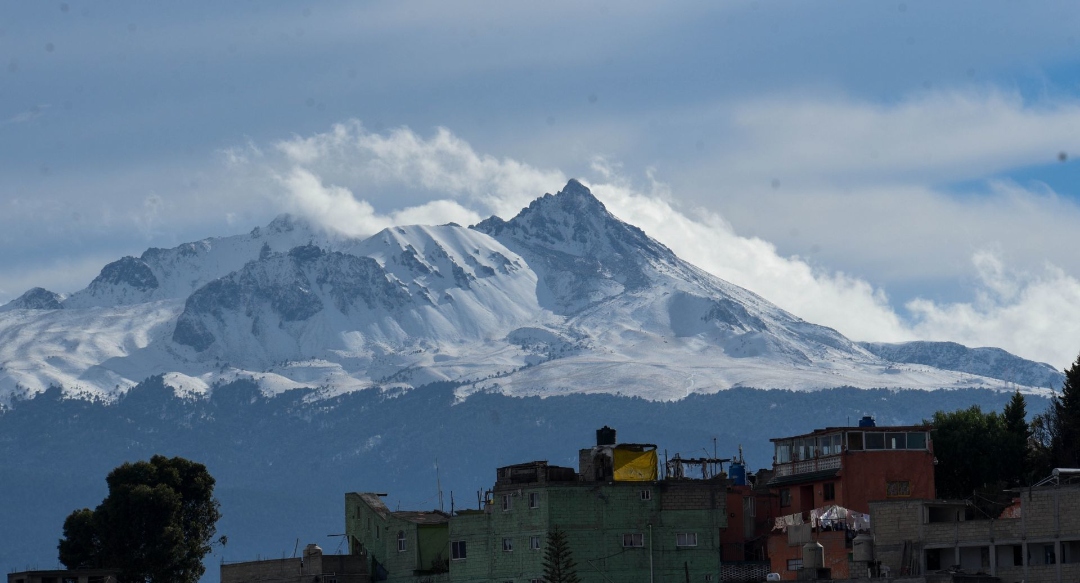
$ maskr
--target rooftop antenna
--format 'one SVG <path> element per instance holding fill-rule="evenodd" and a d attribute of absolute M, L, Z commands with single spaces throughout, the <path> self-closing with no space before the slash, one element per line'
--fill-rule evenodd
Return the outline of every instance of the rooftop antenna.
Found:
<path fill-rule="evenodd" d="M 297 549 L 298 551 L 299 538 L 297 538 L 294 547 L 294 551 L 292 555 L 293 559 L 294 558 L 296 557 Z"/>
<path fill-rule="evenodd" d="M 439 510 L 442 511 L 444 510 L 443 496 L 443 492 L 441 488 L 441 480 L 439 470 L 438 460 L 436 456 L 435 460 L 435 464 L 437 477 L 437 486 L 439 506 Z"/>

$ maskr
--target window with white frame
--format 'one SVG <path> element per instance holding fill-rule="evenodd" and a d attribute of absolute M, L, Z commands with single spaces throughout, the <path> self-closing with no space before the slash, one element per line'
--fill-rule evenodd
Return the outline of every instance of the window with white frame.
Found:
<path fill-rule="evenodd" d="M 540 501 L 540 493 L 536 492 L 530 492 L 529 495 L 529 508 L 538 508 Z"/>
<path fill-rule="evenodd" d="M 504 494 L 502 498 L 502 511 L 508 511 L 512 510 L 512 494 Z"/>
<path fill-rule="evenodd" d="M 676 543 L 677 547 L 693 547 L 697 546 L 697 533 L 677 533 L 676 538 Z"/>
<path fill-rule="evenodd" d="M 787 571 L 797 571 L 801 569 L 804 561 L 800 558 L 796 559 L 787 559 Z"/>
<path fill-rule="evenodd" d="M 513 538 L 502 538 L 502 548 L 504 552 L 513 552 Z"/>
<path fill-rule="evenodd" d="M 467 558 L 467 548 L 466 541 L 462 540 L 451 542 L 451 560 L 463 560 Z"/>
<path fill-rule="evenodd" d="M 406 550 L 406 536 L 405 531 L 399 529 L 397 536 L 397 548 L 398 552 L 402 552 Z"/>
<path fill-rule="evenodd" d="M 537 535 L 530 536 L 530 548 L 533 550 L 540 550 L 541 546 L 541 537 Z"/>
<path fill-rule="evenodd" d="M 641 500 L 646 501 L 651 500 L 652 496 L 651 495 L 651 490 L 649 489 L 644 489 L 640 491 L 640 496 Z"/>
<path fill-rule="evenodd" d="M 643 533 L 624 533 L 622 536 L 622 546 L 626 548 L 643 547 Z"/>

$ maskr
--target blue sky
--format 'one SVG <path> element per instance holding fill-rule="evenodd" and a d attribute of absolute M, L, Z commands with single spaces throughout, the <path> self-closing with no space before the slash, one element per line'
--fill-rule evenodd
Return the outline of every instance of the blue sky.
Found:
<path fill-rule="evenodd" d="M 857 340 L 948 339 L 971 345 L 993 345 L 1064 367 L 1080 349 L 1080 188 L 1080 8 L 1065 2 L 766 2 L 681 3 L 331 2 L 0 2 L 0 303 L 38 285 L 64 293 L 83 287 L 106 262 L 143 249 L 250 230 L 282 212 L 300 213 L 352 234 L 365 235 L 389 223 L 463 221 L 496 213 L 506 217 L 572 175 L 585 180 L 612 210 L 711 272 L 756 291 L 806 319 L 833 326 Z"/>

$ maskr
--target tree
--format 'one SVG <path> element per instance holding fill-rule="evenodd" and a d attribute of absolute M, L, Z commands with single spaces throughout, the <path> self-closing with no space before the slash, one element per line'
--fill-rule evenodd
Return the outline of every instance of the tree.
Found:
<path fill-rule="evenodd" d="M 545 583 L 581 583 L 576 573 L 576 564 L 572 558 L 572 554 L 567 541 L 565 533 L 556 525 L 547 535 L 545 554 L 543 562 Z"/>
<path fill-rule="evenodd" d="M 1080 467 L 1080 355 L 1070 368 L 1064 370 L 1065 378 L 1060 395 L 1053 395 L 1046 412 L 1035 419 L 1033 425 L 1035 440 L 1040 446 L 1043 460 L 1042 469 L 1044 474 L 1054 467 Z"/>
<path fill-rule="evenodd" d="M 1003 433 L 1001 437 L 1001 457 L 1005 462 L 1001 469 L 1000 478 L 1011 486 L 1017 486 L 1030 481 L 1031 463 L 1029 457 L 1029 443 L 1032 433 L 1027 421 L 1026 402 L 1024 396 L 1017 390 L 1010 401 L 1005 407 L 1001 416 Z"/>
<path fill-rule="evenodd" d="M 934 453 L 939 463 L 935 466 L 935 477 L 937 496 L 944 498 L 967 498 L 972 496 L 975 490 L 998 481 L 1000 455 L 989 455 L 1001 441 L 1002 424 L 997 413 L 983 413 L 977 405 L 966 409 L 949 412 L 938 411 L 932 417 Z"/>
<path fill-rule="evenodd" d="M 225 536 L 213 542 L 217 521 L 220 517 L 219 503 L 213 496 L 214 481 L 204 465 L 178 457 L 170 458 L 158 455 L 147 462 L 125 463 L 112 471 L 106 479 L 110 493 L 95 510 L 84 509 L 73 512 L 64 522 L 64 537 L 58 544 L 60 561 L 70 568 L 87 567 L 106 567 L 120 569 L 119 578 L 126 583 L 196 583 L 205 571 L 202 561 L 214 542 L 225 544 Z"/>

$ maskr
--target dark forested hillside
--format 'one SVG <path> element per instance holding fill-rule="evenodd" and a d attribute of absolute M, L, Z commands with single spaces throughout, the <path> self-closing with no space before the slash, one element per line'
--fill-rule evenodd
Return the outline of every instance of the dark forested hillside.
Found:
<path fill-rule="evenodd" d="M 620 441 L 655 443 L 670 453 L 712 451 L 715 436 L 720 456 L 732 456 L 742 444 L 751 470 L 772 464 L 769 438 L 855 422 L 862 414 L 874 414 L 881 424 L 918 422 L 937 411 L 977 405 L 999 411 L 1012 394 L 986 390 L 898 391 L 839 388 L 813 392 L 737 389 L 667 403 L 606 395 L 574 395 L 544 398 L 517 398 L 481 393 L 457 403 L 450 384 L 436 384 L 405 392 L 362 391 L 327 400 L 305 400 L 310 392 L 298 389 L 267 398 L 252 382 L 241 380 L 216 388 L 209 399 L 181 399 L 157 377 L 147 380 L 113 405 L 63 398 L 53 389 L 33 399 L 18 401 L 0 417 L 0 525 L 19 525 L 0 533 L 0 565 L 7 570 L 56 567 L 56 547 L 64 517 L 76 508 L 93 507 L 106 494 L 104 475 L 121 462 L 147 458 L 156 453 L 204 462 L 216 480 L 223 514 L 218 530 L 230 543 L 207 560 L 234 560 L 291 554 L 297 538 L 335 551 L 341 539 L 326 537 L 343 531 L 343 494 L 347 491 L 386 491 L 391 508 L 437 508 L 436 457 L 448 511 L 451 490 L 457 507 L 475 506 L 477 490 L 492 486 L 496 466 L 538 459 L 575 466 L 578 448 L 591 446 L 595 429 L 606 424 L 618 429 Z M 1044 400 L 1031 397 L 1028 410 L 1036 414 L 1045 408 Z M 217 568 L 210 564 L 206 576 L 217 579 Z"/>

